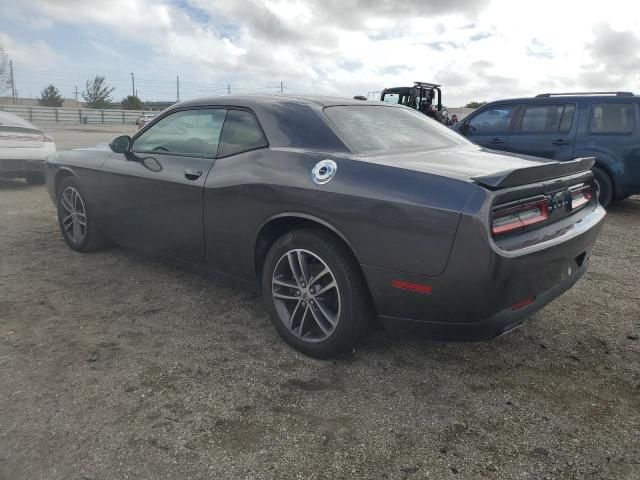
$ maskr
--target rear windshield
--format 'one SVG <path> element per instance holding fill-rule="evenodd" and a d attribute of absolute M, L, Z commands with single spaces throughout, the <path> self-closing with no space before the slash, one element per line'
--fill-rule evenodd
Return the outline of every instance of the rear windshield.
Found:
<path fill-rule="evenodd" d="M 435 121 L 422 114 L 410 109 L 379 105 L 350 105 L 326 107 L 323 111 L 337 127 L 341 136 L 351 150 L 357 153 L 380 153 L 403 150 L 430 150 L 469 144 L 468 140 Z"/>

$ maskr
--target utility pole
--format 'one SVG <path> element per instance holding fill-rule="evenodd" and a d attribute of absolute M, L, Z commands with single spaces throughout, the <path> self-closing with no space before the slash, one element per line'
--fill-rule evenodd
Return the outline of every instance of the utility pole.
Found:
<path fill-rule="evenodd" d="M 177 102 L 181 101 L 180 100 L 180 91 L 179 76 L 176 76 L 176 92 Z"/>
<path fill-rule="evenodd" d="M 136 96 L 135 84 L 134 75 L 132 71 L 130 74 L 131 75 L 132 83 L 132 95 L 135 96 Z"/>
<path fill-rule="evenodd" d="M 227 94 L 230 95 L 231 93 L 231 87 L 229 83 L 227 86 Z"/>
<path fill-rule="evenodd" d="M 15 85 L 14 75 L 12 63 L 12 60 L 10 60 L 10 78 L 12 90 L 12 100 L 13 104 L 17 104 L 17 97 Z"/>
<path fill-rule="evenodd" d="M 78 103 L 78 88 L 79 87 L 75 86 L 75 95 L 76 107 Z"/>
<path fill-rule="evenodd" d="M 283 85 L 283 81 L 281 81 L 280 84 L 280 92 L 283 93 L 284 86 Z"/>

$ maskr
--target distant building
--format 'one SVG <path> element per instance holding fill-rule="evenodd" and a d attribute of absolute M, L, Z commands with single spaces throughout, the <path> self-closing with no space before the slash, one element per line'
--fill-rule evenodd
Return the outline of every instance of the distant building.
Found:
<path fill-rule="evenodd" d="M 156 111 L 160 111 L 165 109 L 175 104 L 175 101 L 144 101 L 143 104 L 144 110 Z"/>

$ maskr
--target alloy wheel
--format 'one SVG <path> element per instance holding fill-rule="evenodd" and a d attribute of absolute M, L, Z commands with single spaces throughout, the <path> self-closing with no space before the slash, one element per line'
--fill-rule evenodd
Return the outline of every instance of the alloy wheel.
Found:
<path fill-rule="evenodd" d="M 68 186 L 63 191 L 61 197 L 61 204 L 63 211 L 61 224 L 65 233 L 74 243 L 78 244 L 82 242 L 86 235 L 87 229 L 86 210 L 82 199 L 78 191 L 74 187 Z"/>
<path fill-rule="evenodd" d="M 317 255 L 307 250 L 301 249 L 288 250 L 278 261 L 272 276 L 272 295 L 275 307 L 280 319 L 290 332 L 305 342 L 320 342 L 325 340 L 333 334 L 339 321 L 341 308 L 340 291 L 334 275 L 326 263 Z"/>

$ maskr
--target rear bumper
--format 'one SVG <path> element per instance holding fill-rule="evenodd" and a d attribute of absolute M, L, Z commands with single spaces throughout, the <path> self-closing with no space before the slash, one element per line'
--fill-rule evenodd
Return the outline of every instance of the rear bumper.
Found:
<path fill-rule="evenodd" d="M 392 331 L 404 330 L 421 331 L 433 337 L 468 340 L 489 339 L 516 327 L 532 314 L 573 286 L 588 268 L 589 257 L 603 224 L 605 213 L 601 206 L 596 206 L 573 226 L 544 244 L 543 248 L 533 246 L 520 252 L 499 250 L 481 231 L 471 218 L 463 219 L 444 273 L 436 277 L 427 277 L 366 266 L 362 266 L 377 312 L 386 328 Z M 428 287 L 429 293 L 422 293 L 393 287 L 394 280 Z"/>
<path fill-rule="evenodd" d="M 520 308 L 508 307 L 481 321 L 470 323 L 440 323 L 383 316 L 380 317 L 385 329 L 392 333 L 409 333 L 427 336 L 434 339 L 465 341 L 489 340 L 508 332 L 520 326 L 526 319 L 572 287 L 586 272 L 588 265 L 588 259 L 585 259 L 583 265 L 576 271 L 549 289 L 535 296 L 535 300 L 531 303 Z"/>
<path fill-rule="evenodd" d="M 44 173 L 44 160 L 26 160 L 4 159 L 0 159 L 0 176 L 7 177 L 18 177 L 33 174 L 40 174 Z"/>

